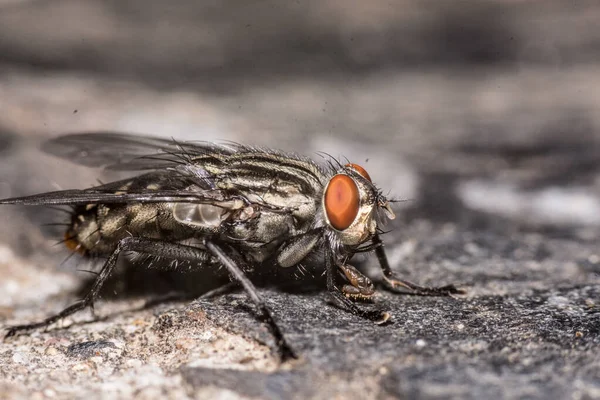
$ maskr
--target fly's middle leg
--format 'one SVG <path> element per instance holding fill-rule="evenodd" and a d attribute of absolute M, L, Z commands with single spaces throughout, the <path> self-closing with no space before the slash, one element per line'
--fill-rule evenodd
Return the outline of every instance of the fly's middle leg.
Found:
<path fill-rule="evenodd" d="M 383 272 L 384 278 L 384 284 L 388 290 L 398 293 L 409 294 L 424 296 L 449 296 L 461 294 L 465 294 L 467 292 L 463 289 L 457 288 L 453 285 L 449 285 L 438 287 L 423 287 L 406 280 L 401 279 L 396 276 L 389 265 L 382 241 L 379 235 L 375 235 L 373 242 L 376 247 L 375 252 Z"/>
<path fill-rule="evenodd" d="M 207 240 L 205 242 L 206 249 L 225 266 L 232 278 L 244 287 L 250 298 L 257 308 L 262 319 L 267 323 L 276 342 L 282 361 L 298 357 L 286 341 L 284 336 L 272 316 L 270 311 L 252 283 L 236 263 L 226 253 L 217 243 Z"/>

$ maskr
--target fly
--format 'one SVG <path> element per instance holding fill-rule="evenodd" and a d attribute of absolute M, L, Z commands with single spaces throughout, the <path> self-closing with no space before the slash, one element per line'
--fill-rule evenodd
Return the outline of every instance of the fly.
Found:
<path fill-rule="evenodd" d="M 89 133 L 61 136 L 46 143 L 45 151 L 82 165 L 124 171 L 139 171 L 139 176 L 82 190 L 65 190 L 0 200 L 0 204 L 73 206 L 70 224 L 65 234 L 65 244 L 72 251 L 91 257 L 108 257 L 86 296 L 57 314 L 39 322 L 9 327 L 6 337 L 12 336 L 19 332 L 44 327 L 93 305 L 104 283 L 113 271 L 122 252 L 132 252 L 189 263 L 192 267 L 203 265 L 225 268 L 233 281 L 243 287 L 270 329 L 282 360 L 296 357 L 265 303 L 244 271 L 267 264 L 285 268 L 300 267 L 300 263 L 313 254 L 323 254 L 327 288 L 337 306 L 353 314 L 382 324 L 390 318 L 389 312 L 363 309 L 355 304 L 355 300 L 369 300 L 375 293 L 372 281 L 348 263 L 355 253 L 374 250 L 382 270 L 385 287 L 394 292 L 431 296 L 459 294 L 464 292 L 451 285 L 440 287 L 423 287 L 397 277 L 389 266 L 380 235 L 383 220 L 396 218 L 389 202 L 362 166 L 350 163 L 344 165 L 332 159 L 324 167 L 307 158 L 274 150 L 235 144 L 217 144 L 202 142 L 186 142 L 116 133 Z"/>

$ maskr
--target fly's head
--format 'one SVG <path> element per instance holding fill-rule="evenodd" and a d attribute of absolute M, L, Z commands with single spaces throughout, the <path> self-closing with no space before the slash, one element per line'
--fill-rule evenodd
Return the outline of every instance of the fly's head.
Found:
<path fill-rule="evenodd" d="M 371 239 L 376 234 L 378 224 L 384 216 L 390 219 L 396 218 L 388 201 L 374 184 L 366 170 L 357 164 L 347 164 L 330 179 L 324 191 L 322 206 L 324 217 L 326 224 L 334 233 L 343 246 L 357 246 Z"/>

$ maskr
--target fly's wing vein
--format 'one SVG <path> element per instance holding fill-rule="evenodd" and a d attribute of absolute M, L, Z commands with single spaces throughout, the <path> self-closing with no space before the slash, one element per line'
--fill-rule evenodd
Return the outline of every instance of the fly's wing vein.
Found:
<path fill-rule="evenodd" d="M 224 155 L 233 153 L 241 145 L 218 145 L 206 142 L 179 142 L 175 140 L 121 133 L 105 132 L 90 132 L 65 135 L 47 141 L 42 148 L 45 152 L 81 165 L 92 167 L 104 167 L 121 170 L 146 170 L 162 168 L 180 163 L 191 156 L 202 154 L 217 154 Z"/>
<path fill-rule="evenodd" d="M 130 134 L 106 132 L 72 134 L 58 137 L 45 143 L 42 149 L 51 154 L 88 167 L 102 167 L 113 170 L 136 171 L 161 170 L 167 168 L 183 170 L 191 166 L 201 169 L 208 165 L 215 165 L 222 171 L 230 172 L 230 168 L 250 168 L 255 170 L 264 167 L 277 170 L 291 169 L 300 176 L 307 175 L 320 184 L 326 180 L 328 174 L 312 160 L 298 155 L 265 148 L 248 146 L 230 142 L 219 144 L 199 141 L 187 142 L 180 142 L 173 139 L 164 139 Z"/>
<path fill-rule="evenodd" d="M 0 199 L 0 204 L 43 205 L 76 205 L 99 204 L 109 204 L 139 202 L 153 203 L 164 202 L 174 202 L 211 203 L 218 201 L 223 201 L 222 191 L 218 190 L 209 190 L 192 192 L 164 190 L 130 191 L 122 193 L 104 192 L 93 189 L 85 189 L 83 190 L 65 190 L 38 194 L 34 195 L 4 199 Z"/>

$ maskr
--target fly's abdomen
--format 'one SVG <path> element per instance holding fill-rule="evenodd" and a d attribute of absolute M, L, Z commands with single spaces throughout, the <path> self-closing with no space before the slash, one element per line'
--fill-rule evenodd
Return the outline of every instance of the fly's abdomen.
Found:
<path fill-rule="evenodd" d="M 71 219 L 71 223 L 65 235 L 65 243 L 68 249 L 85 255 L 89 254 L 93 249 L 100 250 L 95 244 L 100 244 L 102 236 L 99 229 L 96 217 L 97 205 L 85 207 L 78 207 L 75 209 Z M 96 254 L 101 254 L 103 251 L 95 251 Z"/>
<path fill-rule="evenodd" d="M 65 235 L 65 242 L 68 248 L 79 253 L 89 255 L 98 255 L 111 253 L 120 240 L 128 236 L 132 236 L 159 239 L 164 239 L 176 241 L 190 238 L 193 234 L 192 230 L 180 224 L 172 218 L 172 203 L 133 203 L 131 204 L 94 204 L 77 208 L 72 216 L 71 225 Z"/>

